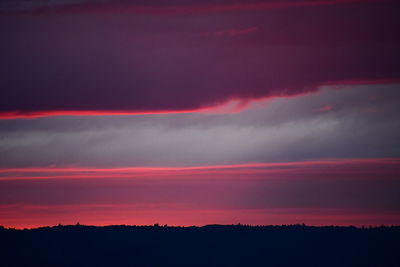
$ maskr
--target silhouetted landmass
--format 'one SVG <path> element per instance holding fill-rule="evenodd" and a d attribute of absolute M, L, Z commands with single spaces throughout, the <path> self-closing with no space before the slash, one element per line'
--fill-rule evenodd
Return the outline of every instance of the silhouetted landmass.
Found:
<path fill-rule="evenodd" d="M 101 227 L 76 225 L 68 226 L 45 227 L 29 230 L 20 230 L 0 228 L 0 241 L 1 245 L 0 266 L 322 266 L 400 266 L 400 226 L 367 228 L 345 227 L 316 227 L 300 225 L 282 226 L 270 226 L 212 225 L 201 227 L 133 226 L 111 226 Z"/>

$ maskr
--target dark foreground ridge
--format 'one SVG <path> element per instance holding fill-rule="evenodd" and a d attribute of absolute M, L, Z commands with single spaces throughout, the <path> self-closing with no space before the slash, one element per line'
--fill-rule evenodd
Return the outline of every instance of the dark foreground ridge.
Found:
<path fill-rule="evenodd" d="M 364 228 L 348 227 L 315 227 L 302 225 L 276 226 L 211 225 L 200 227 L 133 226 L 108 226 L 102 227 L 78 225 L 74 226 L 65 226 L 45 227 L 28 230 L 20 230 L 0 228 L 0 266 L 308 266 L 400 266 L 400 226 Z"/>

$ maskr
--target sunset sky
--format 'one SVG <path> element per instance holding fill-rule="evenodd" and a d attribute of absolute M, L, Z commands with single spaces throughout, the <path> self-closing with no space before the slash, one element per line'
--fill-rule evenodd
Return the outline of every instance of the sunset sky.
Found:
<path fill-rule="evenodd" d="M 312 225 L 400 225 L 400 2 L 388 0 L 141 0 L 134 1 L 85 0 L 1 0 L 0 8 L 0 225 L 19 228 L 61 224 L 166 224 L 170 225 L 241 224 L 261 225 L 306 223 Z"/>

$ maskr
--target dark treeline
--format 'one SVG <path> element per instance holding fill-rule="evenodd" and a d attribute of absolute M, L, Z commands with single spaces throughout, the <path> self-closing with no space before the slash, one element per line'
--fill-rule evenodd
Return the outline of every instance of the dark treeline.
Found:
<path fill-rule="evenodd" d="M 0 266 L 308 266 L 400 266 L 400 226 L 359 228 L 353 227 L 316 227 L 301 225 L 275 226 L 212 225 L 201 227 L 136 226 L 110 226 L 102 227 L 77 225 L 73 226 L 45 227 L 28 230 L 17 230 L 0 227 Z"/>

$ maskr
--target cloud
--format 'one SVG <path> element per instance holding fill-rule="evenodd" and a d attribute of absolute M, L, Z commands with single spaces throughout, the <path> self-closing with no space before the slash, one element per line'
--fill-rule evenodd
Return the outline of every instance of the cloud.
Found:
<path fill-rule="evenodd" d="M 317 6 L 312 8 L 264 10 L 223 14 L 218 13 L 181 16 L 126 16 L 118 14 L 68 14 L 61 16 L 51 14 L 35 15 L 1 16 L 0 31 L 5 41 L 0 43 L 0 50 L 4 51 L 0 63 L 0 87 L 7 92 L 0 100 L 0 111 L 2 117 L 70 114 L 100 114 L 180 112 L 198 111 L 236 99 L 245 103 L 253 99 L 279 96 L 283 97 L 315 92 L 321 84 L 344 84 L 356 81 L 375 82 L 399 80 L 399 61 L 398 6 L 395 2 L 373 3 L 369 2 L 356 5 Z M 216 38 L 204 37 L 205 32 L 227 32 Z"/>
<path fill-rule="evenodd" d="M 279 97 L 248 103 L 248 108 L 240 113 L 191 113 L 126 116 L 67 116 L 6 120 L 0 120 L 0 154 L 6 156 L 0 158 L 0 215 L 3 225 L 19 227 L 73 223 L 101 224 L 144 224 L 163 223 L 185 225 L 216 223 L 287 224 L 291 223 L 374 225 L 398 223 L 400 158 L 399 84 L 384 85 L 371 84 L 343 87 L 325 86 L 317 93 L 288 98 Z M 328 112 L 315 112 L 325 105 L 335 106 Z M 366 112 L 372 108 L 377 112 Z"/>
<path fill-rule="evenodd" d="M 153 0 L 153 1 L 118 1 L 78 0 L 65 0 L 61 1 L 43 0 L 32 0 L 28 1 L 24 0 L 3 0 L 0 6 L 0 14 L 37 13 L 41 14 L 52 13 L 77 13 L 81 12 L 90 13 L 114 13 L 145 14 L 157 15 L 174 14 L 185 14 L 208 13 L 223 12 L 246 11 L 269 9 L 318 6 L 372 2 L 391 2 L 387 0 L 371 0 L 367 1 L 359 0 L 304 0 L 300 1 L 286 0 L 282 1 L 270 0 L 232 1 L 225 0 L 213 1 L 209 0 L 203 1 L 196 0 L 188 1 L 177 1 L 169 2 Z"/>
<path fill-rule="evenodd" d="M 260 162 L 279 162 L 334 158 L 400 157 L 399 130 L 400 123 L 398 114 L 399 98 L 399 84 L 346 87 L 340 90 L 324 87 L 319 94 L 311 94 L 290 98 L 277 98 L 251 103 L 247 110 L 240 113 L 216 114 L 203 113 L 142 115 L 138 116 L 58 117 L 49 117 L 30 120 L 0 120 L 0 154 L 8 155 L 0 160 L 0 166 L 4 168 L 10 167 L 61 166 L 88 166 L 115 167 L 138 166 L 180 166 L 236 164 Z M 326 103 L 336 107 L 328 112 L 314 112 Z M 373 108 L 376 112 L 366 112 Z"/>
<path fill-rule="evenodd" d="M 239 29 L 230 29 L 222 31 L 213 32 L 212 34 L 208 33 L 205 34 L 205 36 L 211 36 L 209 35 L 216 36 L 228 36 L 233 37 L 239 35 L 246 34 L 250 34 L 255 32 L 259 29 L 256 27 L 249 27 L 251 28 Z"/>
<path fill-rule="evenodd" d="M 48 9 L 50 10 L 56 8 L 64 8 L 72 5 L 76 5 L 88 3 L 90 1 L 84 0 L 3 0 L 0 4 L 0 13 L 6 14 L 10 12 L 10 13 L 27 12 L 32 12 L 44 9 Z"/>
<path fill-rule="evenodd" d="M 332 105 L 328 105 L 330 104 L 322 106 L 319 108 L 315 110 L 318 112 L 327 112 L 333 109 L 335 107 Z"/>

